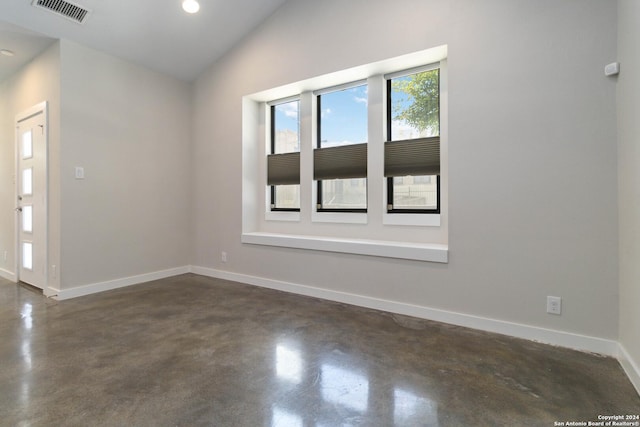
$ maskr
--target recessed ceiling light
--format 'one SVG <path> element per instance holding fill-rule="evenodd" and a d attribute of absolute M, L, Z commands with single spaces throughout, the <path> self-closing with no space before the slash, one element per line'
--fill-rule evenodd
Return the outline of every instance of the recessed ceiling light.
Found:
<path fill-rule="evenodd" d="M 198 12 L 200 8 L 198 1 L 194 0 L 183 0 L 182 5 L 183 9 L 188 13 L 193 14 Z"/>
<path fill-rule="evenodd" d="M 6 49 L 0 49 L 0 54 L 4 55 L 5 56 L 11 57 L 15 55 L 13 51 Z"/>

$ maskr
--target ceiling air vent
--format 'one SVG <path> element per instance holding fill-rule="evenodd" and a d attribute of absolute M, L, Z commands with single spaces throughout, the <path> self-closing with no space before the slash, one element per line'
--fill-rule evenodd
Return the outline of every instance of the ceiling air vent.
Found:
<path fill-rule="evenodd" d="M 34 0 L 31 5 L 46 9 L 78 23 L 82 24 L 90 12 L 89 10 L 64 0 Z"/>

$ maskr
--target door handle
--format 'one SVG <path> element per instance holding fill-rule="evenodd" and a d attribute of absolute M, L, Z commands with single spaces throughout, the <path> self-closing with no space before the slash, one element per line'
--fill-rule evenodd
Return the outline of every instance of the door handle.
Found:
<path fill-rule="evenodd" d="M 22 212 L 22 207 L 18 207 L 14 209 L 17 211 Z"/>
<path fill-rule="evenodd" d="M 19 202 L 20 201 L 24 199 L 23 198 L 20 194 L 18 197 Z"/>

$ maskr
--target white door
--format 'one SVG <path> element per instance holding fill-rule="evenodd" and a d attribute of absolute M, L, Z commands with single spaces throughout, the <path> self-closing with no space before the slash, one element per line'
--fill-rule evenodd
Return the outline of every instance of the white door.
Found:
<path fill-rule="evenodd" d="M 44 290 L 46 284 L 47 216 L 46 196 L 47 188 L 47 147 L 45 111 L 41 110 L 25 118 L 18 120 L 17 125 L 18 148 L 17 175 L 17 187 L 18 201 L 17 205 L 18 219 L 18 270 L 19 280 Z"/>

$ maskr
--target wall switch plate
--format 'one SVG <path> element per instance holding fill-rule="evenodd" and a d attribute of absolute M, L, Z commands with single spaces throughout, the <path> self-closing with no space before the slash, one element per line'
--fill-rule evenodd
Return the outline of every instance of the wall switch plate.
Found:
<path fill-rule="evenodd" d="M 547 296 L 547 313 L 551 314 L 560 315 L 562 310 L 562 302 L 561 297 L 549 296 Z"/>
<path fill-rule="evenodd" d="M 78 179 L 84 179 L 84 168 L 79 166 L 76 166 L 75 169 L 75 178 Z"/>

